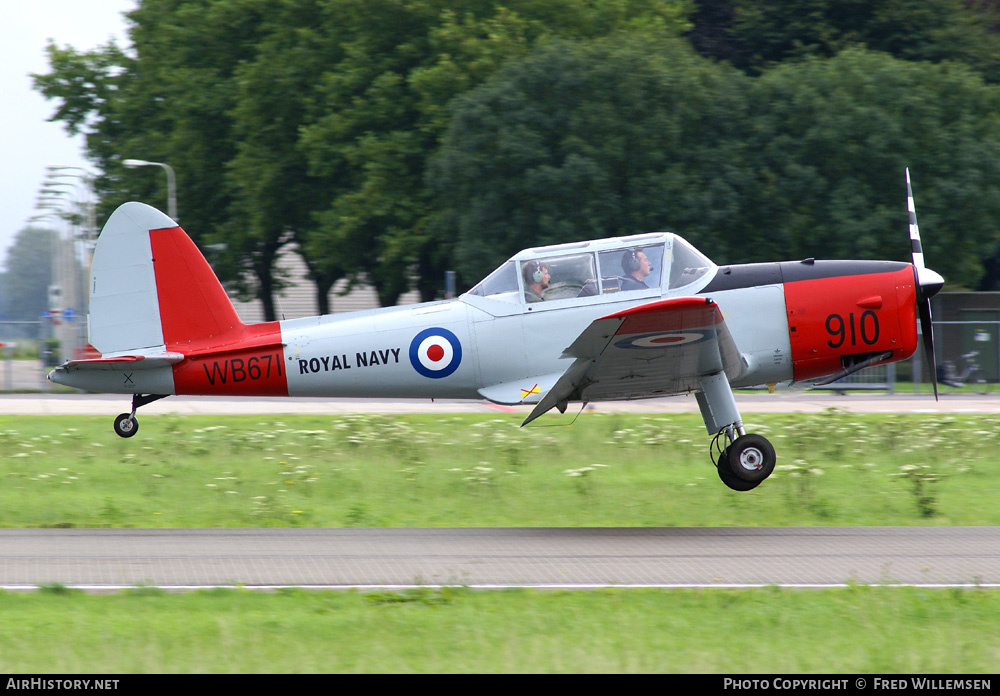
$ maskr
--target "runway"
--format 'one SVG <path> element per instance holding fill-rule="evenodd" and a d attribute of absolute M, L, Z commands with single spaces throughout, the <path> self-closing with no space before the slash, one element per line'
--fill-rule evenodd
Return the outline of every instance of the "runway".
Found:
<path fill-rule="evenodd" d="M 839 528 L 655 528 L 377 529 L 19 530 L 0 530 L 0 587 L 22 591 L 53 582 L 97 592 L 146 584 L 174 589 L 214 586 L 344 588 L 374 589 L 457 585 L 479 588 L 513 587 L 587 589 L 602 587 L 750 587 L 754 586 L 835 587 L 847 584 L 982 587 L 1000 587 L 1000 529 L 985 527 Z"/>
<path fill-rule="evenodd" d="M 355 413 L 401 414 L 406 413 L 521 413 L 526 417 L 532 406 L 507 407 L 480 401 L 397 399 L 361 399 L 264 397 L 254 398 L 191 396 L 172 396 L 142 407 L 138 412 L 139 418 L 164 414 L 193 415 L 339 415 Z M 772 394 L 764 392 L 738 392 L 735 397 L 742 414 L 765 413 L 819 413 L 832 409 L 861 413 L 966 414 L 1000 414 L 1000 394 L 943 394 L 938 402 L 930 394 L 875 394 L 852 392 L 841 394 L 826 392 L 789 390 Z M 131 396 L 102 394 L 8 394 L 0 393 L 0 415 L 107 415 L 109 419 L 130 409 Z M 596 402 L 587 407 L 594 412 L 625 412 L 649 414 L 700 414 L 694 396 L 681 396 L 618 402 Z"/>

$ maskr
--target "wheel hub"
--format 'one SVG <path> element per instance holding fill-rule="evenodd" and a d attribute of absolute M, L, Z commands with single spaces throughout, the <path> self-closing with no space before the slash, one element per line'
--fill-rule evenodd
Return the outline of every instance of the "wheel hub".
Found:
<path fill-rule="evenodd" d="M 746 470 L 751 471 L 755 471 L 759 469 L 763 466 L 764 458 L 763 453 L 758 449 L 754 447 L 749 447 L 740 452 L 739 457 L 739 465 Z"/>

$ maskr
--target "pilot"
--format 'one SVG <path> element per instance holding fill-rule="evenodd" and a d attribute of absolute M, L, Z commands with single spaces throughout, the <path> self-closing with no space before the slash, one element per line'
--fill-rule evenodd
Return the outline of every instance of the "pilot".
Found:
<path fill-rule="evenodd" d="M 542 292 L 549 287 L 550 279 L 550 275 L 546 266 L 537 261 L 529 261 L 522 266 L 522 271 L 525 287 L 525 298 L 528 303 L 531 303 L 543 301 Z"/>
<path fill-rule="evenodd" d="M 646 289 L 650 287 L 645 283 L 645 279 L 650 274 L 652 267 L 644 252 L 637 249 L 629 249 L 623 254 L 621 262 L 625 275 L 620 278 L 620 290 L 625 291 L 641 289 Z"/>

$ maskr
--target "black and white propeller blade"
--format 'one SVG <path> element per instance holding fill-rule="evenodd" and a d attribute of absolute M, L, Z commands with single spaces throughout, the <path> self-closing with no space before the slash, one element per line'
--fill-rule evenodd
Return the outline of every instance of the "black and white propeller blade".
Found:
<path fill-rule="evenodd" d="M 916 283 L 917 305 L 925 353 L 936 400 L 938 399 L 937 379 L 930 300 L 943 286 L 944 280 L 941 275 L 925 266 L 916 215 L 908 167 L 906 171 L 907 199 L 912 260 Z"/>

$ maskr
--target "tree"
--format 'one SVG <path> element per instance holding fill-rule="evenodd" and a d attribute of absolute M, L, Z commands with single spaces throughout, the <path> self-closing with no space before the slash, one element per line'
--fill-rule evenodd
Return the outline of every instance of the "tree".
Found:
<path fill-rule="evenodd" d="M 37 321 L 43 312 L 48 309 L 48 288 L 52 281 L 52 259 L 57 233 L 47 229 L 28 227 L 18 232 L 12 245 L 8 250 L 5 266 L 6 270 L 2 275 L 4 289 L 0 296 L 0 316 L 10 321 Z"/>
<path fill-rule="evenodd" d="M 1000 39 L 993 30 L 995 11 L 988 3 L 964 0 L 769 0 L 697 0 L 691 39 L 703 55 L 730 61 L 754 75 L 782 62 L 812 56 L 831 57 L 847 47 L 862 46 L 906 60 L 939 62 L 943 60 L 961 61 L 993 81 L 1000 81 Z"/>
<path fill-rule="evenodd" d="M 745 100 L 746 78 L 730 68 L 699 58 L 680 40 L 670 41 L 622 33 L 589 42 L 555 42 L 537 49 L 526 59 L 510 64 L 483 85 L 456 101 L 453 122 L 431 177 L 459 241 L 458 258 L 465 282 L 478 279 L 520 248 L 584 239 L 676 228 L 697 244 L 718 249 L 721 230 L 739 209 L 745 169 L 741 164 L 747 118 Z"/>
<path fill-rule="evenodd" d="M 329 67 L 344 56 L 339 37 L 327 34 L 328 29 L 339 26 L 337 4 L 310 0 L 286 0 L 270 4 L 251 58 L 235 68 L 233 76 L 234 101 L 230 114 L 233 120 L 234 153 L 226 165 L 226 181 L 232 197 L 228 211 L 230 220 L 221 227 L 220 241 L 225 239 L 234 261 L 249 265 L 258 279 L 268 278 L 273 287 L 273 265 L 279 249 L 288 242 L 296 243 L 300 251 L 306 246 L 315 211 L 325 204 L 332 185 L 328 178 L 310 175 L 307 154 L 299 145 L 301 127 L 306 123 L 315 87 Z M 327 313 L 329 288 L 345 274 L 338 263 L 306 254 L 302 255 L 317 287 L 316 296 L 319 313 Z"/>
<path fill-rule="evenodd" d="M 450 240 L 439 236 L 425 179 L 427 162 L 447 127 L 447 102 L 535 44 L 552 36 L 593 37 L 619 29 L 677 34 L 686 27 L 687 0 L 470 0 L 457 6 L 449 0 L 145 0 L 129 16 L 131 46 L 127 51 L 112 45 L 86 53 L 50 46 L 51 72 L 35 78 L 40 92 L 61 102 L 53 118 L 87 134 L 88 154 L 103 174 L 96 182 L 104 216 L 126 199 L 154 200 L 162 195 L 162 178 L 157 171 L 122 169 L 122 156 L 169 162 L 177 171 L 181 220 L 198 243 L 211 246 L 209 255 L 221 277 L 237 284 L 252 272 L 256 287 L 243 287 L 263 299 L 266 317 L 275 318 L 271 295 L 281 282 L 273 273 L 274 259 L 285 244 L 296 241 L 318 285 L 321 308 L 328 288 L 340 277 L 373 282 L 383 304 L 393 304 L 414 277 L 425 298 L 439 291 L 451 251 Z"/>
<path fill-rule="evenodd" d="M 954 284 L 973 289 L 983 273 L 981 258 L 992 253 L 1000 239 L 1000 109 L 1000 90 L 966 68 L 953 64 L 914 63 L 859 49 L 847 49 L 831 59 L 813 58 L 776 67 L 752 83 L 750 112 L 756 115 L 747 147 L 753 158 L 754 181 L 731 241 L 742 240 L 742 257 L 748 260 L 812 257 L 910 259 L 906 229 L 904 168 L 911 170 L 926 262 Z"/>
<path fill-rule="evenodd" d="M 698 53 L 703 56 L 726 61 L 734 65 L 745 65 L 748 61 L 742 53 L 745 49 L 734 31 L 734 23 L 736 11 L 733 0 L 695 0 L 691 16 L 692 27 L 685 35 Z"/>
<path fill-rule="evenodd" d="M 1000 241 L 1000 117 L 1000 89 L 967 68 L 954 64 L 916 63 L 861 49 L 848 49 L 829 59 L 818 57 L 783 64 L 754 79 L 693 56 L 678 45 L 645 46 L 641 40 L 613 37 L 584 44 L 553 44 L 508 67 L 455 103 L 454 120 L 431 177 L 458 242 L 461 268 L 477 279 L 519 248 L 672 227 L 721 263 L 814 257 L 910 259 L 906 235 L 904 168 L 912 170 L 927 262 L 957 285 L 973 288 L 983 275 L 982 257 L 990 256 Z"/>
<path fill-rule="evenodd" d="M 414 276 L 424 300 L 440 294 L 454 243 L 436 208 L 426 181 L 429 160 L 440 145 L 448 123 L 448 104 L 455 97 L 486 79 L 507 61 L 521 57 L 535 45 L 557 37 L 592 37 L 627 27 L 639 31 L 676 36 L 685 26 L 686 3 L 649 0 L 618 2 L 563 0 L 485 0 L 463 3 L 459 10 L 448 0 L 393 1 L 375 0 L 339 21 L 338 30 L 346 50 L 342 61 L 330 66 L 315 94 L 316 118 L 303 127 L 301 145 L 308 153 L 312 174 L 332 181 L 332 194 L 326 208 L 315 215 L 316 224 L 305 246 L 309 255 L 338 260 L 352 278 L 364 277 L 376 286 L 382 304 L 392 304 Z"/>
<path fill-rule="evenodd" d="M 180 219 L 196 242 L 215 245 L 216 253 L 209 253 L 223 279 L 239 282 L 249 269 L 258 272 L 258 290 L 268 312 L 274 315 L 270 295 L 275 288 L 270 264 L 280 244 L 269 238 L 226 237 L 232 197 L 225 171 L 236 150 L 232 114 L 237 86 L 232 77 L 237 67 L 253 57 L 263 14 L 271 3 L 264 0 L 145 0 L 128 15 L 131 45 L 127 51 L 111 43 L 87 53 L 49 45 L 50 73 L 34 76 L 36 89 L 59 104 L 51 120 L 61 120 L 69 131 L 86 133 L 87 155 L 101 173 L 94 186 L 100 202 L 99 223 L 122 203 L 129 200 L 159 201 L 165 200 L 165 180 L 159 168 L 125 169 L 120 162 L 125 157 L 167 162 L 176 170 Z"/>

